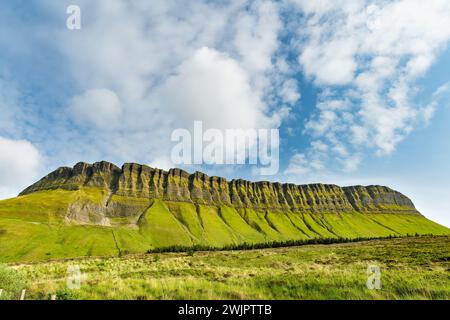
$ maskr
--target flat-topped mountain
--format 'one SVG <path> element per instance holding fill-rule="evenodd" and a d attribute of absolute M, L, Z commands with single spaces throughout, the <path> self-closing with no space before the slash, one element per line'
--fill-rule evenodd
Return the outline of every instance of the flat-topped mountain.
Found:
<path fill-rule="evenodd" d="M 286 184 L 266 182 L 251 182 L 243 180 L 235 180 L 229 181 L 220 177 L 210 177 L 200 172 L 190 174 L 180 169 L 173 169 L 166 171 L 132 163 L 125 164 L 120 168 L 108 162 L 99 162 L 93 164 L 79 163 L 72 168 L 64 167 L 58 169 L 23 191 L 20 195 L 25 195 L 39 191 L 59 189 L 68 190 L 79 190 L 85 188 L 99 188 L 108 192 L 111 196 L 116 195 L 127 197 L 159 199 L 167 201 L 174 201 L 187 202 L 201 205 L 218 206 L 223 205 L 239 208 L 250 208 L 262 210 L 283 210 L 316 212 L 355 211 L 361 212 L 372 211 L 404 212 L 417 213 L 412 201 L 402 194 L 387 187 L 379 186 L 364 186 L 341 187 L 334 185 L 315 184 L 305 185 Z"/>
<path fill-rule="evenodd" d="M 211 177 L 199 172 L 191 174 L 179 169 L 165 171 L 138 164 L 125 164 L 120 168 L 108 162 L 99 162 L 94 164 L 79 163 L 72 168 L 64 167 L 56 170 L 22 192 L 17 198 L 0 201 L 0 261 L 30 261 L 48 259 L 144 252 L 149 249 L 176 245 L 189 246 L 198 244 L 219 247 L 232 244 L 253 243 L 319 238 L 348 238 L 414 234 L 448 234 L 450 230 L 427 219 L 418 212 L 410 199 L 399 192 L 383 186 L 362 186 L 344 187 L 322 184 L 299 185 L 239 180 L 228 181 L 219 177 Z"/>

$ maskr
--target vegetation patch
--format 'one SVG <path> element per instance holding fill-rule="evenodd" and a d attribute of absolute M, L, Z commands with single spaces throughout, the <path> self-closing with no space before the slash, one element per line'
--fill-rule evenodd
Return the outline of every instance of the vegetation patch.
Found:
<path fill-rule="evenodd" d="M 23 289 L 25 289 L 27 285 L 27 282 L 25 278 L 22 273 L 4 264 L 0 264 L 0 300 L 8 300 L 19 299 L 20 296 Z"/>
<path fill-rule="evenodd" d="M 14 266 L 28 279 L 27 299 L 47 299 L 56 294 L 58 299 L 450 299 L 450 262 L 446 258 L 450 256 L 450 236 L 419 236 L 355 242 L 246 250 L 222 251 L 191 251 L 175 253 L 154 253 L 105 258 L 86 258 L 68 261 L 58 261 L 24 264 Z M 79 265 L 81 272 L 81 289 L 76 291 L 67 289 L 67 274 L 68 266 Z M 368 269 L 370 265 L 379 266 L 381 274 L 381 288 L 377 290 L 367 289 Z"/>

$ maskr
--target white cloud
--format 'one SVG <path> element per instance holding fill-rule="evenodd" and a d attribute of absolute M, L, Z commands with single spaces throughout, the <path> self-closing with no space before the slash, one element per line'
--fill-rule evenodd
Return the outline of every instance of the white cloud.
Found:
<path fill-rule="evenodd" d="M 24 188 L 33 183 L 43 159 L 36 147 L 29 142 L 24 140 L 11 140 L 0 136 L 0 199 L 15 196 Z"/>
<path fill-rule="evenodd" d="M 175 167 L 176 167 L 172 162 L 169 157 L 165 157 L 161 156 L 163 157 L 158 157 L 148 164 L 151 167 L 165 170 L 167 171 Z"/>
<path fill-rule="evenodd" d="M 69 107 L 69 111 L 72 115 L 77 123 L 83 126 L 95 126 L 99 128 L 114 128 L 122 113 L 122 108 L 118 96 L 112 91 L 105 89 L 92 89 L 94 90 L 89 90 L 79 96 L 75 96 L 72 100 Z"/>
<path fill-rule="evenodd" d="M 355 145 L 361 145 L 368 141 L 368 131 L 366 128 L 359 125 L 354 125 L 350 128 L 351 132 L 351 143 L 353 143 Z"/>
<path fill-rule="evenodd" d="M 359 167 L 362 161 L 362 159 L 360 155 L 359 154 L 355 154 L 344 158 L 343 163 L 343 168 L 344 172 L 351 172 L 356 171 Z"/>
<path fill-rule="evenodd" d="M 311 146 L 313 150 L 315 150 L 319 152 L 324 152 L 328 151 L 328 145 L 319 140 L 311 142 Z"/>
<path fill-rule="evenodd" d="M 305 126 L 307 130 L 311 132 L 316 136 L 322 136 L 324 135 L 331 130 L 333 130 L 335 126 L 338 119 L 338 117 L 336 113 L 332 111 L 328 110 L 325 110 L 320 113 L 319 119 L 316 120 L 312 119 L 307 122 Z"/>
<path fill-rule="evenodd" d="M 310 172 L 309 163 L 305 155 L 306 154 L 297 153 L 299 154 L 294 154 L 290 160 L 289 164 L 287 168 L 284 172 L 285 175 L 304 175 Z"/>
<path fill-rule="evenodd" d="M 191 128 L 194 120 L 203 120 L 209 127 L 226 128 L 244 127 L 261 128 L 277 127 L 289 112 L 289 108 L 270 105 L 276 99 L 268 98 L 269 93 L 276 95 L 281 71 L 278 67 L 279 33 L 283 27 L 279 11 L 280 5 L 270 1 L 191 2 L 179 1 L 138 1 L 113 0 L 109 2 L 80 0 L 79 4 L 82 9 L 83 28 L 78 32 L 70 32 L 61 28 L 45 31 L 53 35 L 50 45 L 57 43 L 59 50 L 68 63 L 70 73 L 76 85 L 73 91 L 83 93 L 72 100 L 69 116 L 77 123 L 88 125 L 91 132 L 89 138 L 83 130 L 59 128 L 60 137 L 72 141 L 76 148 L 61 150 L 60 157 L 77 159 L 81 155 L 107 158 L 118 162 L 131 160 L 148 163 L 165 154 L 170 155 L 170 132 L 177 127 Z M 48 0 L 44 4 L 54 15 L 64 12 L 69 1 L 56 2 Z M 109 93 L 98 94 L 98 88 L 108 88 Z M 100 109 L 94 115 L 91 109 Z M 291 92 L 289 98 L 294 99 L 295 95 Z M 62 149 L 65 143 L 61 141 L 59 145 Z"/>
<path fill-rule="evenodd" d="M 323 15 L 338 8 L 343 8 L 347 12 L 355 11 L 355 9 L 360 8 L 364 1 L 360 0 L 349 1 L 347 0 L 318 0 L 314 1 L 304 0 L 289 0 L 288 2 L 294 3 L 297 6 L 307 15 Z M 314 22 L 318 22 L 318 20 L 314 20 Z M 314 18 L 318 18 L 317 16 Z"/>
<path fill-rule="evenodd" d="M 278 39 L 278 33 L 282 26 L 281 22 L 278 15 L 278 6 L 275 2 L 265 1 L 255 1 L 250 7 L 249 11 L 239 13 L 235 21 L 236 36 L 234 42 L 236 48 L 242 59 L 243 66 L 252 73 L 264 72 L 272 68 L 272 57 L 279 46 Z"/>
<path fill-rule="evenodd" d="M 333 147 L 332 149 L 334 153 L 341 157 L 345 157 L 344 158 L 349 156 L 349 153 L 346 147 L 342 144 L 338 142 L 335 142 Z"/>
<path fill-rule="evenodd" d="M 265 116 L 264 110 L 265 106 L 262 102 L 259 95 L 255 93 L 250 83 L 250 78 L 247 72 L 240 67 L 239 63 L 227 55 L 210 48 L 205 47 L 196 51 L 193 56 L 181 64 L 174 76 L 170 77 L 160 90 L 158 97 L 162 107 L 170 114 L 176 115 L 176 119 L 182 124 L 191 126 L 195 120 L 203 120 L 205 127 L 222 129 L 231 128 L 265 128 L 273 125 L 269 118 Z"/>
<path fill-rule="evenodd" d="M 326 169 L 322 159 L 320 158 L 320 154 L 310 152 L 309 154 L 301 153 L 296 153 L 290 158 L 288 166 L 284 173 L 285 176 L 301 176 L 310 177 L 317 172 L 324 173 Z"/>
<path fill-rule="evenodd" d="M 313 44 L 306 47 L 300 55 L 299 60 L 303 67 L 306 75 L 314 77 L 318 84 L 325 85 L 344 85 L 351 82 L 357 69 L 357 64 L 353 57 L 356 46 L 353 39 L 334 39 L 329 42 Z"/>
<path fill-rule="evenodd" d="M 31 107 L 27 104 L 27 100 L 22 98 L 18 83 L 2 76 L 0 71 L 0 136 L 17 137 L 22 137 L 28 132 L 30 135 L 35 134 L 34 128 L 29 126 L 29 123 L 33 123 L 37 119 L 36 115 L 32 113 Z"/>
<path fill-rule="evenodd" d="M 433 94 L 432 97 L 432 101 L 422 109 L 421 115 L 423 120 L 426 125 L 428 125 L 433 117 L 437 109 L 439 104 L 443 101 L 444 97 L 448 97 L 448 95 L 450 92 L 450 83 L 446 83 L 438 88 Z"/>
<path fill-rule="evenodd" d="M 292 79 L 287 79 L 289 80 L 284 81 L 281 88 L 280 95 L 285 103 L 292 104 L 296 103 L 300 100 L 301 96 L 299 92 L 298 87 L 296 80 Z"/>
<path fill-rule="evenodd" d="M 127 161 L 152 162 L 169 153 L 170 132 L 176 127 L 190 127 L 194 120 L 202 120 L 210 127 L 276 127 L 290 115 L 290 108 L 299 102 L 299 71 L 310 78 L 321 90 L 313 115 L 305 120 L 305 131 L 315 142 L 304 153 L 313 168 L 323 168 L 328 153 L 330 161 L 350 159 L 355 154 L 364 154 L 365 148 L 380 154 L 389 154 L 412 131 L 420 120 L 430 120 L 436 107 L 434 100 L 424 107 L 414 104 L 415 81 L 428 70 L 450 38 L 449 2 L 445 0 L 423 1 L 413 0 L 380 1 L 357 0 L 353 1 L 339 0 L 232 1 L 228 2 L 196 1 L 99 1 L 79 0 L 83 15 L 83 29 L 78 32 L 45 26 L 46 46 L 57 47 L 67 65 L 74 95 L 68 115 L 64 114 L 65 109 L 57 110 L 58 123 L 51 126 L 52 141 L 48 142 L 54 158 L 70 161 L 106 158 L 116 162 Z M 44 0 L 42 8 L 49 10 L 51 16 L 60 15 L 71 1 Z M 0 126 L 18 127 L 17 113 L 9 111 L 2 114 Z M 93 131 L 87 136 L 84 128 L 71 128 L 71 119 Z M 0 107 L 3 112 L 12 103 L 3 103 L 0 95 Z M 302 123 L 295 127 L 296 132 L 302 132 Z M 284 19 L 292 14 L 296 19 Z M 38 140 L 46 141 L 43 134 Z"/>
<path fill-rule="evenodd" d="M 373 0 L 343 1 L 318 1 L 290 0 L 307 15 L 297 31 L 302 40 L 298 60 L 306 75 L 312 78 L 318 86 L 324 89 L 324 93 L 319 98 L 316 111 L 312 117 L 307 120 L 305 125 L 306 131 L 315 138 L 320 138 L 331 147 L 330 160 L 335 156 L 344 157 L 343 170 L 349 169 L 345 163 L 350 163 L 354 169 L 361 162 L 360 157 L 354 155 L 371 150 L 380 156 L 394 152 L 397 146 L 422 120 L 429 121 L 434 113 L 437 99 L 434 95 L 430 104 L 422 106 L 414 102 L 417 78 L 426 73 L 450 40 L 450 2 L 443 0 L 424 1 L 414 0 L 380 1 Z"/>
<path fill-rule="evenodd" d="M 16 101 L 18 94 L 17 90 L 6 81 L 0 78 L 0 132 L 9 132 L 9 133 L 17 131 L 17 125 L 16 121 L 15 121 L 20 114 L 22 109 L 18 108 Z"/>

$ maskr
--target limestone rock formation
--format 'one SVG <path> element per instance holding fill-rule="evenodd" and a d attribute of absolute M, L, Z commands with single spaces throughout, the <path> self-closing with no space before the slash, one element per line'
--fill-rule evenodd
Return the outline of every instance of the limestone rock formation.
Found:
<path fill-rule="evenodd" d="M 58 169 L 23 191 L 20 195 L 25 195 L 44 190 L 62 189 L 67 190 L 78 190 L 84 188 L 97 188 L 105 191 L 108 196 L 103 206 L 109 210 L 108 216 L 126 216 L 133 215 L 133 203 L 129 206 L 114 202 L 114 197 L 126 197 L 130 199 L 159 199 L 167 201 L 186 202 L 202 205 L 218 206 L 223 205 L 236 208 L 249 208 L 259 210 L 269 210 L 278 211 L 289 210 L 293 212 L 339 212 L 343 211 L 372 212 L 388 212 L 418 213 L 411 200 L 399 192 L 383 186 L 363 186 L 341 187 L 335 185 L 319 184 L 301 185 L 264 182 L 251 182 L 243 180 L 235 180 L 229 181 L 220 177 L 210 177 L 200 172 L 190 174 L 180 169 L 173 169 L 166 171 L 132 163 L 125 164 L 120 168 L 108 162 L 99 162 L 94 164 L 78 163 L 73 168 L 63 167 Z M 107 225 L 107 221 L 100 222 Z"/>
<path fill-rule="evenodd" d="M 125 164 L 120 168 L 108 162 L 100 162 L 95 164 L 79 163 L 72 168 L 59 168 L 25 190 L 16 198 L 0 201 L 0 261 L 30 261 L 87 256 L 106 256 L 145 252 L 150 249 L 177 246 L 190 246 L 199 245 L 218 248 L 226 246 L 247 243 L 264 243 L 321 238 L 370 238 L 419 234 L 450 235 L 450 229 L 429 220 L 417 211 L 410 199 L 395 190 L 381 186 L 362 186 L 342 187 L 324 184 L 299 185 L 239 180 L 228 181 L 219 177 L 211 177 L 199 172 L 191 174 L 179 169 L 166 171 L 132 163 Z"/>

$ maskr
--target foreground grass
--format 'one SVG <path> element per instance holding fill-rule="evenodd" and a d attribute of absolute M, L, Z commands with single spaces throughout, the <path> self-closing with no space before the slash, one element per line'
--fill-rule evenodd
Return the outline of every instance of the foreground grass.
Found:
<path fill-rule="evenodd" d="M 90 258 L 68 261 L 59 261 L 13 266 L 28 279 L 28 299 L 48 299 L 53 293 L 64 299 L 450 299 L 450 236 L 433 237 L 425 237 L 370 241 L 366 242 L 241 251 L 148 254 L 128 256 L 119 258 Z M 81 290 L 66 290 L 67 268 L 72 265 L 79 265 L 82 273 Z M 369 290 L 366 286 L 368 265 L 378 265 L 381 270 L 382 290 Z"/>

